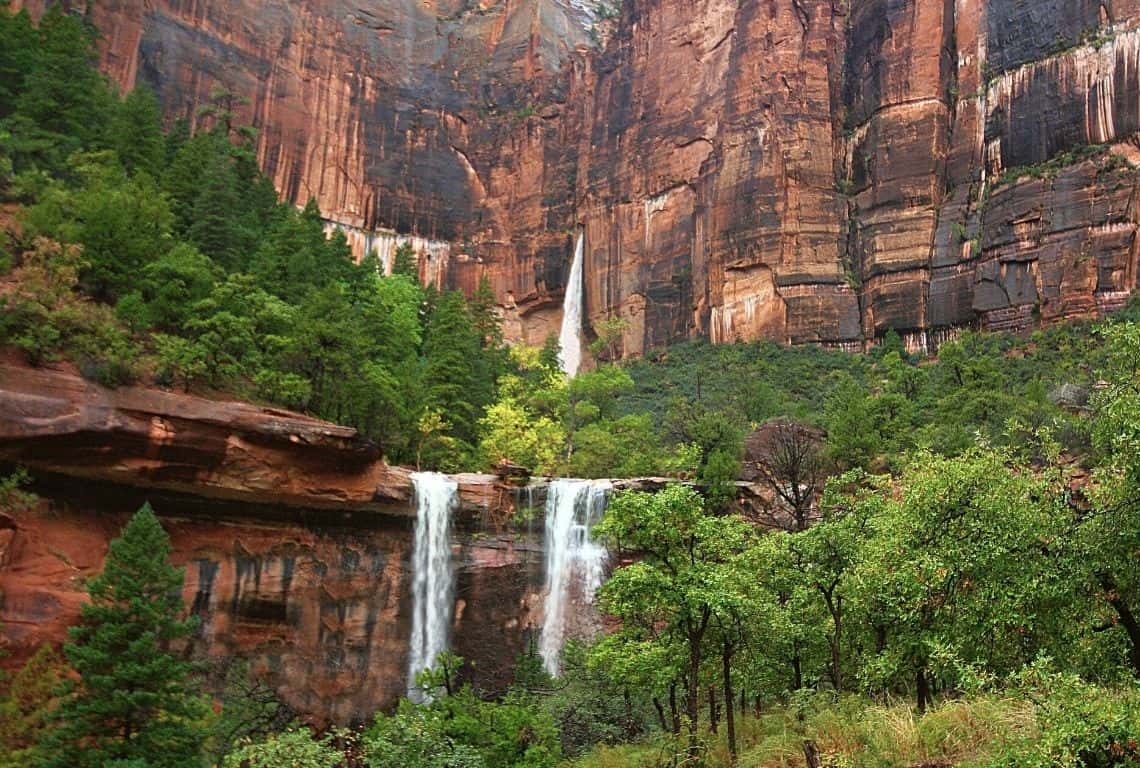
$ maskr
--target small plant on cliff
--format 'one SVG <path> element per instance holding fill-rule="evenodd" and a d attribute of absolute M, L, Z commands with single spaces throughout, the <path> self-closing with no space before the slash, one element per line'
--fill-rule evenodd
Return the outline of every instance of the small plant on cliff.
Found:
<path fill-rule="evenodd" d="M 36 503 L 38 496 L 22 489 L 31 480 L 25 470 L 20 469 L 7 476 L 0 478 L 0 513 L 19 513 L 29 509 Z"/>
<path fill-rule="evenodd" d="M 63 652 L 80 677 L 57 710 L 59 726 L 46 739 L 43 765 L 73 768 L 97 768 L 120 761 L 138 761 L 152 768 L 180 768 L 198 765 L 201 728 L 206 712 L 203 702 L 192 690 L 191 667 L 170 645 L 190 633 L 193 621 L 180 618 L 183 608 L 180 593 L 184 573 L 168 564 L 171 542 L 148 504 L 143 506 L 125 527 L 120 538 L 112 542 L 103 571 L 88 584 L 90 603 L 83 606 L 80 623 L 72 629 Z"/>

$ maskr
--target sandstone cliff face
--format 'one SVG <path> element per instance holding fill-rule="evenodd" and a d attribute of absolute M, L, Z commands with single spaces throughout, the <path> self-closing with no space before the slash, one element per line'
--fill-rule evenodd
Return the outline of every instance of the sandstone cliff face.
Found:
<path fill-rule="evenodd" d="M 343 525 L 326 519 L 292 515 L 262 516 L 247 506 L 49 477 L 35 489 L 46 497 L 38 509 L 0 520 L 0 613 L 9 667 L 23 662 L 42 642 L 62 642 L 85 600 L 84 580 L 101 570 L 108 546 L 134 509 L 148 499 L 160 515 L 173 544 L 173 562 L 185 568 L 183 600 L 200 622 L 189 651 L 216 673 L 241 658 L 299 714 L 319 724 L 361 722 L 379 709 L 393 705 L 405 692 L 411 617 L 411 520 L 385 516 Z M 452 634 L 455 650 L 470 661 L 474 682 L 492 691 L 509 683 L 514 661 L 541 620 L 542 545 L 519 534 L 505 538 L 459 535 L 456 550 L 458 600 Z"/>
<path fill-rule="evenodd" d="M 200 2 L 118 0 L 92 6 L 107 69 L 124 86 L 140 80 L 155 85 L 170 115 L 191 117 L 218 84 L 251 98 L 246 113 L 260 129 L 259 157 L 285 197 L 300 203 L 313 196 L 359 250 L 391 251 L 397 238 L 414 232 L 424 277 L 468 290 L 487 274 L 503 304 L 508 336 L 538 344 L 556 326 L 575 236 L 586 233 L 586 306 L 590 324 L 619 315 L 628 321 L 622 353 L 634 355 L 676 339 L 814 341 L 856 349 L 895 328 L 915 347 L 927 346 L 953 327 L 1021 328 L 1063 317 L 1085 317 L 1119 305 L 1136 286 L 1134 173 L 1129 166 L 1065 155 L 1095 143 L 1130 161 L 1140 121 L 1140 2 L 1117 0 L 625 0 L 619 20 L 595 27 L 586 0 L 339 0 Z"/>
<path fill-rule="evenodd" d="M 298 712 L 320 723 L 359 721 L 394 703 L 405 690 L 411 613 L 413 504 L 410 471 L 383 463 L 376 449 L 348 429 L 292 413 L 144 388 L 102 389 L 67 371 L 0 364 L 0 464 L 18 463 L 32 470 L 41 504 L 31 510 L 0 514 L 0 622 L 6 667 L 17 667 L 43 642 L 62 643 L 85 598 L 84 580 L 101 570 L 108 546 L 132 512 L 149 500 L 172 538 L 174 563 L 185 567 L 184 600 L 200 621 L 190 652 L 221 667 L 243 658 Z M 454 556 L 457 572 L 454 648 L 469 660 L 476 683 L 493 691 L 509 682 L 515 659 L 542 620 L 542 543 L 538 536 L 507 524 L 527 498 L 487 475 L 460 475 Z"/>

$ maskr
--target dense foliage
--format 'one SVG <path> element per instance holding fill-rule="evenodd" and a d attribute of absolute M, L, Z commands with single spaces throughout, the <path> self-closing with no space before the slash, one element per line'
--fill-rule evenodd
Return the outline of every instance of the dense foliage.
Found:
<path fill-rule="evenodd" d="M 401 247 L 390 277 L 372 257 L 356 265 L 342 235 L 327 236 L 320 213 L 312 203 L 301 211 L 278 203 L 271 182 L 256 169 L 252 131 L 235 123 L 236 95 L 219 91 L 191 134 L 183 123 L 164 133 L 156 99 L 143 87 L 119 99 L 93 67 L 93 33 L 81 19 L 52 6 L 36 27 L 25 12 L 13 14 L 0 6 L 0 171 L 0 199 L 21 204 L 1 259 L 15 286 L 0 302 L 0 342 L 20 348 L 34 366 L 62 355 L 74 360 L 84 374 L 110 387 L 145 377 L 187 390 L 217 390 L 279 404 L 353 426 L 379 443 L 393 460 L 457 468 L 474 463 L 479 421 L 508 362 L 485 286 L 472 300 L 419 285 L 411 247 Z"/>

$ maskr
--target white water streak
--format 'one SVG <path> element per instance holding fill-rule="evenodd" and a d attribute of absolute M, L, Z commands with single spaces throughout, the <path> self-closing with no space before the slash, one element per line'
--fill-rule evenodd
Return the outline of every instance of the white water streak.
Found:
<path fill-rule="evenodd" d="M 422 694 L 415 686 L 415 675 L 434 666 L 437 656 L 447 649 L 454 599 L 454 573 L 451 561 L 451 515 L 458 502 L 458 483 L 444 475 L 433 473 L 413 473 L 412 478 L 416 491 L 417 514 L 412 565 L 413 571 L 413 604 L 412 633 L 409 645 L 408 697 L 417 701 L 422 700 Z"/>
<path fill-rule="evenodd" d="M 559 339 L 560 344 L 562 369 L 570 377 L 576 376 L 581 363 L 582 351 L 581 339 L 584 287 L 583 267 L 585 246 L 584 232 L 580 232 L 577 238 L 574 255 L 563 304 L 563 316 Z"/>
<path fill-rule="evenodd" d="M 569 625 L 574 617 L 570 615 L 571 604 L 591 605 L 602 582 L 608 555 L 605 549 L 590 539 L 591 530 L 603 514 L 612 485 L 605 481 L 555 480 L 549 486 L 546 507 L 545 542 L 546 582 L 544 616 L 539 648 L 546 671 L 556 677 L 561 671 L 560 658 Z"/>

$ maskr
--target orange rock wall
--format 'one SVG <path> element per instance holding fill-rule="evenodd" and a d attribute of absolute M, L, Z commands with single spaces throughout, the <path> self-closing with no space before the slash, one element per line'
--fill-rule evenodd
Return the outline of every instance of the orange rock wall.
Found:
<path fill-rule="evenodd" d="M 83 580 L 100 571 L 108 546 L 134 509 L 149 498 L 172 540 L 174 562 L 185 569 L 183 600 L 200 622 L 190 650 L 210 670 L 218 671 L 238 658 L 248 661 L 252 673 L 265 679 L 293 709 L 317 724 L 363 722 L 380 708 L 391 706 L 405 692 L 408 636 L 411 630 L 411 521 L 388 516 L 342 526 L 324 514 L 308 517 L 295 513 L 279 517 L 238 505 L 94 484 L 74 484 L 54 476 L 36 488 L 47 498 L 35 511 L 0 517 L 0 618 L 8 668 L 20 664 L 43 642 L 61 643 L 85 599 Z M 455 650 L 470 661 L 474 682 L 491 691 L 505 686 L 533 628 L 541 623 L 541 548 L 523 536 L 473 538 L 462 534 L 456 547 L 457 601 L 452 637 Z"/>
<path fill-rule="evenodd" d="M 1085 144 L 1107 144 L 1128 159 L 1140 124 L 1140 1 L 1111 0 L 625 0 L 620 18 L 593 30 L 582 0 L 354 0 L 302 0 L 298 3 L 114 0 L 92 6 L 107 70 L 124 87 L 143 80 L 156 88 L 170 116 L 191 118 L 218 84 L 250 98 L 244 114 L 259 127 L 258 157 L 285 197 L 300 203 L 313 196 L 359 247 L 391 245 L 393 231 L 420 237 L 424 277 L 468 290 L 487 274 L 502 302 L 508 336 L 538 344 L 558 323 L 574 238 L 582 230 L 587 238 L 586 307 L 591 324 L 619 314 L 628 321 L 622 353 L 633 355 L 680 338 L 811 340 L 856 349 L 893 328 L 917 348 L 956 326 L 1020 328 L 1062 317 L 1084 317 L 1120 304 L 1136 287 L 1134 171 L 1098 172 L 1103 162 L 1061 168 L 1049 178 L 993 185 L 1009 168 L 1040 165 Z"/>

